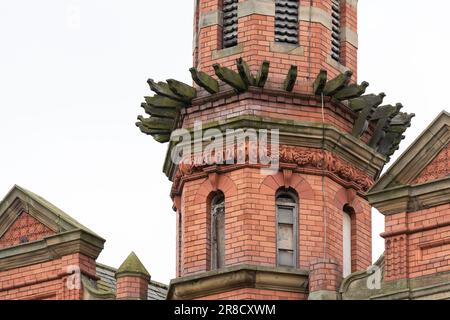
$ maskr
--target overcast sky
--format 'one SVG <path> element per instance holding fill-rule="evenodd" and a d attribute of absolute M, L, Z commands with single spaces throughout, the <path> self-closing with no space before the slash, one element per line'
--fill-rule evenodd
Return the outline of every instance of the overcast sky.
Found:
<path fill-rule="evenodd" d="M 152 0 L 0 0 L 0 199 L 16 183 L 44 197 L 108 240 L 98 261 L 117 267 L 133 249 L 151 272 L 153 280 L 167 282 L 175 276 L 175 219 L 169 194 L 171 185 L 161 170 L 166 148 L 140 133 L 134 125 L 144 95 L 151 94 L 145 80 L 150 77 L 160 80 L 174 78 L 188 82 L 191 63 L 193 0 L 156 1 Z M 450 2 L 442 0 L 359 0 L 359 81 L 370 81 L 370 93 L 387 92 L 387 103 L 403 102 L 406 111 L 418 114 L 401 147 L 402 152 L 443 109 L 448 109 L 448 90 L 450 25 L 448 21 Z M 374 212 L 374 259 L 383 252 L 383 240 L 377 236 L 383 229 L 383 216 Z"/>

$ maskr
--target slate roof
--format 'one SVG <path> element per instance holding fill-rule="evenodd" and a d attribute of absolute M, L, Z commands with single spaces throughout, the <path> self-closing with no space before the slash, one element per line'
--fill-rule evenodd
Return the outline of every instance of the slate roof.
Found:
<path fill-rule="evenodd" d="M 115 274 L 117 271 L 117 269 L 98 263 L 96 270 L 97 276 L 101 279 L 97 283 L 97 288 L 102 291 L 108 291 L 116 293 L 116 283 Z M 151 280 L 148 287 L 148 300 L 165 300 L 167 295 L 168 290 L 168 286 L 164 284 Z"/>

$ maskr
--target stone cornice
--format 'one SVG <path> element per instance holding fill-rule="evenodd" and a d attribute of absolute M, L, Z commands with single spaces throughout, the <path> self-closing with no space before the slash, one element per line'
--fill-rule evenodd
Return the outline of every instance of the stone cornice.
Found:
<path fill-rule="evenodd" d="M 381 191 L 372 191 L 367 194 L 368 201 L 383 214 L 388 215 L 405 212 L 413 212 L 448 203 L 450 198 L 450 177 L 433 181 L 418 185 L 389 188 Z"/>
<path fill-rule="evenodd" d="M 58 259 L 64 256 L 76 253 L 80 253 L 89 257 L 95 260 L 102 250 L 105 240 L 91 234 L 83 230 L 73 230 L 45 238 L 41 240 L 20 245 L 0 250 L 0 271 L 11 269 Z"/>
<path fill-rule="evenodd" d="M 331 151 L 345 161 L 350 163 L 359 169 L 366 172 L 371 178 L 377 178 L 383 167 L 385 162 L 385 158 L 376 152 L 360 140 L 355 138 L 349 134 L 343 133 L 332 125 L 323 125 L 319 123 L 315 123 L 277 119 L 254 116 L 239 116 L 241 117 L 232 118 L 223 123 L 216 122 L 210 123 L 204 126 L 204 130 L 215 128 L 220 129 L 223 133 L 228 129 L 252 128 L 257 129 L 280 129 L 280 144 L 303 147 L 321 149 L 324 145 L 326 150 Z M 164 171 L 169 178 L 173 179 L 175 171 L 175 165 L 171 162 L 170 155 L 174 144 L 170 144 L 169 149 L 166 155 Z"/>
<path fill-rule="evenodd" d="M 265 290 L 271 290 L 301 293 L 308 294 L 308 272 L 294 269 L 275 268 L 250 265 L 239 265 L 195 275 L 175 279 L 171 281 L 167 299 L 170 300 L 188 300 L 207 296 L 244 288 L 253 288 Z"/>

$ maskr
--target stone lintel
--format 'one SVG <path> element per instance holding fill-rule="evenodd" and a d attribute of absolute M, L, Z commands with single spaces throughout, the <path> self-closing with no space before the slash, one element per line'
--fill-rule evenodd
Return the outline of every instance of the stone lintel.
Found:
<path fill-rule="evenodd" d="M 83 230 L 74 230 L 47 237 L 39 241 L 32 242 L 0 250 L 0 272 L 11 269 L 58 259 L 64 256 L 76 253 L 80 253 L 89 257 L 95 260 L 102 250 L 105 240 L 97 237 Z"/>
<path fill-rule="evenodd" d="M 187 300 L 199 298 L 245 288 L 251 288 L 289 292 L 301 293 L 308 294 L 308 271 L 286 268 L 276 268 L 251 265 L 239 265 L 224 268 L 195 275 L 178 278 L 171 281 L 167 298 L 169 300 Z"/>
<path fill-rule="evenodd" d="M 238 17 L 240 18 L 245 17 L 251 15 L 258 15 L 275 16 L 275 0 L 246 0 L 239 3 L 238 10 Z"/>

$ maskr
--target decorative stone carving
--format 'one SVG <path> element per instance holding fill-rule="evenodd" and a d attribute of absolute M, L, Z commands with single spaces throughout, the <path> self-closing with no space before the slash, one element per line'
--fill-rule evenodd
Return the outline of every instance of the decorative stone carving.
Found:
<path fill-rule="evenodd" d="M 362 171 L 347 163 L 335 155 L 331 152 L 317 149 L 310 149 L 281 145 L 279 148 L 279 162 L 282 164 L 293 164 L 301 168 L 307 168 L 326 171 L 348 182 L 353 182 L 363 191 L 367 191 L 375 182 Z M 257 154 L 258 145 L 251 143 L 247 143 L 245 147 L 239 148 L 235 145 L 234 150 L 224 149 L 223 153 L 219 153 L 205 156 L 192 155 L 185 158 L 181 161 L 178 167 L 179 169 L 174 180 L 176 185 L 182 176 L 188 176 L 198 172 L 202 172 L 206 167 L 214 165 L 219 165 L 227 163 L 239 163 L 238 160 L 244 160 L 242 164 L 257 163 L 257 159 L 253 159 L 252 155 Z M 269 145 L 267 156 L 274 160 L 277 155 L 271 154 Z"/>
<path fill-rule="evenodd" d="M 450 176 L 450 144 L 447 145 L 438 155 L 422 172 L 414 181 L 413 184 L 419 184 L 424 183 L 428 181 L 435 180 L 449 176 Z"/>
<path fill-rule="evenodd" d="M 305 149 L 297 147 L 280 146 L 280 163 L 292 163 L 296 164 L 300 167 L 304 167 L 323 170 L 336 174 L 337 176 L 346 181 L 353 182 L 359 186 L 362 190 L 367 191 L 373 184 L 375 182 L 360 170 L 343 161 L 332 153 L 328 151 L 313 149 Z"/>

